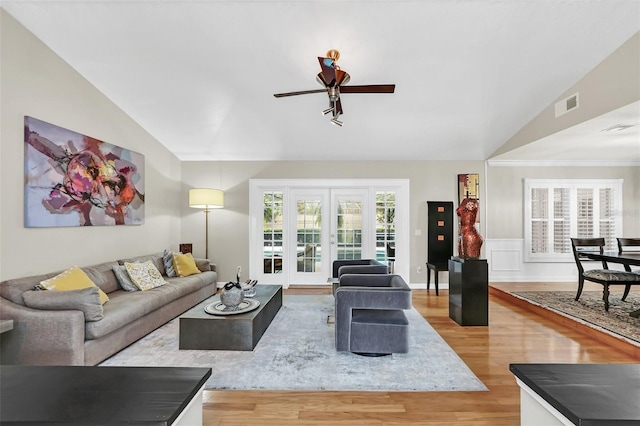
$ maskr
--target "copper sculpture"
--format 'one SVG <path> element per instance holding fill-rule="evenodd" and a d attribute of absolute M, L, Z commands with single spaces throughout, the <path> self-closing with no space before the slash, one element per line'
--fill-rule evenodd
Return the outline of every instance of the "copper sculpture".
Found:
<path fill-rule="evenodd" d="M 475 228 L 475 224 L 479 206 L 479 200 L 472 198 L 464 198 L 456 210 L 457 215 L 459 216 L 459 240 L 458 249 L 459 257 L 467 259 L 476 259 L 480 257 L 480 252 L 483 241 L 482 237 Z"/>

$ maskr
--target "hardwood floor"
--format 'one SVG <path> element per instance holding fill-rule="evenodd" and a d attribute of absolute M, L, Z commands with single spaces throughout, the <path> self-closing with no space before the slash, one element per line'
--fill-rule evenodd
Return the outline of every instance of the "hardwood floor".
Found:
<path fill-rule="evenodd" d="M 442 290 L 437 298 L 434 291 L 413 290 L 413 305 L 465 362 L 488 388 L 488 392 L 307 392 L 259 391 L 205 391 L 204 404 L 204 424 L 208 426 L 219 425 L 374 425 L 382 426 L 407 425 L 519 425 L 519 390 L 509 369 L 509 363 L 639 363 L 639 357 L 589 336 L 582 331 L 540 315 L 502 298 L 490 295 L 490 327 L 461 327 L 448 318 L 448 291 Z M 526 284 L 513 284 L 534 290 L 559 288 L 558 284 Z M 326 289 L 290 289 L 287 294 L 329 293 Z M 565 289 L 576 289 L 574 284 Z M 510 284 L 500 284 L 501 289 Z M 414 368 L 424 368 L 418 364 Z"/>

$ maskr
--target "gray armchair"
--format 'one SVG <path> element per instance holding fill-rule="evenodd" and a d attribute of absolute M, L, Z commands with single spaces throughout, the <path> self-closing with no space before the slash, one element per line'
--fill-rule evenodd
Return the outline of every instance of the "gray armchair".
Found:
<path fill-rule="evenodd" d="M 340 284 L 335 293 L 335 338 L 337 351 L 347 351 L 365 355 L 387 355 L 393 353 L 408 353 L 408 321 L 403 310 L 412 308 L 411 295 L 411 290 L 401 276 L 397 275 L 365 274 L 345 274 L 340 277 Z"/>
<path fill-rule="evenodd" d="M 335 260 L 333 263 L 332 277 L 329 282 L 332 282 L 332 292 L 334 295 L 339 285 L 339 278 L 345 274 L 388 274 L 388 266 L 374 259 L 355 259 L 351 260 Z"/>
<path fill-rule="evenodd" d="M 332 278 L 338 278 L 344 274 L 388 274 L 388 266 L 374 259 L 353 259 L 351 260 L 335 260 L 333 263 Z"/>

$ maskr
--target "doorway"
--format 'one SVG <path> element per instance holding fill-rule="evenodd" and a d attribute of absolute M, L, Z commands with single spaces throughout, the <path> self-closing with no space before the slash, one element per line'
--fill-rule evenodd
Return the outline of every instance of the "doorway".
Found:
<path fill-rule="evenodd" d="M 333 261 L 337 259 L 365 259 L 374 258 L 383 262 L 390 262 L 388 248 L 392 246 L 395 252 L 398 246 L 398 258 L 394 265 L 394 273 L 408 273 L 408 262 L 401 261 L 408 258 L 408 180 L 295 180 L 252 180 L 250 192 L 251 231 L 250 236 L 250 274 L 261 282 L 281 284 L 286 288 L 290 285 L 327 285 Z"/>

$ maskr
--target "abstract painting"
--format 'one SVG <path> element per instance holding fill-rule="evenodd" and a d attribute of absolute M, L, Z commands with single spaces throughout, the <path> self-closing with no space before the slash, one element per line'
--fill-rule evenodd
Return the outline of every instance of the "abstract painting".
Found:
<path fill-rule="evenodd" d="M 139 225 L 144 223 L 144 155 L 89 137 L 25 115 L 24 124 L 25 198 L 24 227 L 94 226 L 117 225 Z"/>

